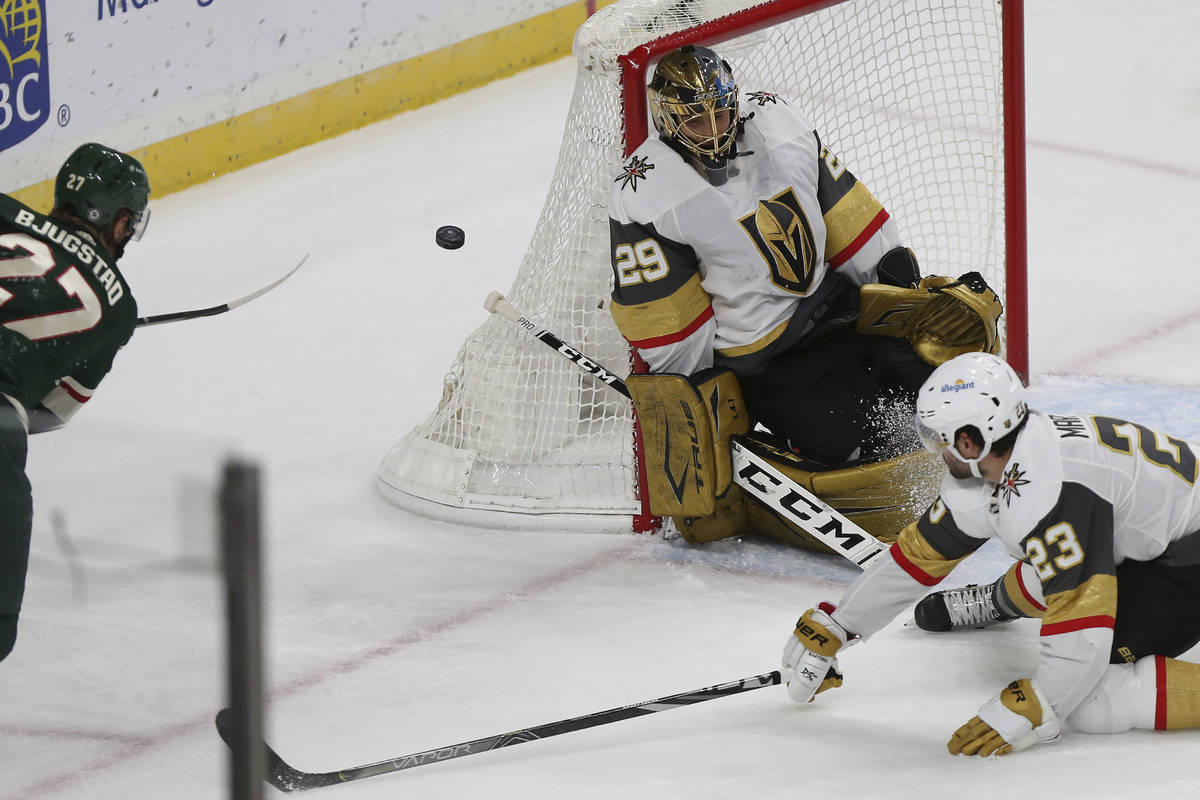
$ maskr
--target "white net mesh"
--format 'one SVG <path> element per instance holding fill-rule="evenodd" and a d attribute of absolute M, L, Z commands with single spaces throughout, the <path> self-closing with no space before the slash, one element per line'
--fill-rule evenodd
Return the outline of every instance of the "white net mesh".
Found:
<path fill-rule="evenodd" d="M 731 64 L 741 89 L 777 92 L 795 101 L 813 119 L 823 140 L 882 201 L 927 274 L 955 275 L 978 269 L 1004 297 L 1003 135 L 1000 9 L 996 0 L 851 0 L 732 40 L 707 24 L 700 40 L 714 46 Z M 600 521 L 597 527 L 630 530 L 633 515 L 639 513 L 631 409 L 627 401 L 496 315 L 467 338 L 447 376 L 439 408 L 386 455 L 378 472 L 384 494 L 395 502 L 430 514 L 504 526 L 535 524 L 525 515 L 455 513 L 475 511 L 584 515 Z M 618 57 L 649 41 L 719 19 L 718 28 L 762 7 L 794 9 L 799 0 L 769 3 L 740 0 L 622 0 L 597 12 L 576 34 L 575 49 L 579 69 L 556 171 L 536 230 L 508 298 L 516 308 L 608 368 L 625 375 L 629 367 L 628 347 L 614 326 L 607 307 L 611 288 L 607 208 L 608 189 L 623 159 L 625 133 Z"/>

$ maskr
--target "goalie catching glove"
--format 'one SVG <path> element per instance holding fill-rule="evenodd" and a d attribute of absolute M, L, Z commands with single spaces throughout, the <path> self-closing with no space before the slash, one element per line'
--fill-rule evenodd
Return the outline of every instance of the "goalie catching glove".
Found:
<path fill-rule="evenodd" d="M 921 279 L 915 288 L 880 284 L 865 284 L 860 289 L 861 311 L 855 327 L 860 333 L 906 338 L 922 360 L 935 366 L 965 352 L 998 353 L 1000 346 L 998 322 L 1003 310 L 998 296 L 978 272 L 968 272 L 956 280 L 943 276 L 931 276 Z"/>
<path fill-rule="evenodd" d="M 789 697 L 797 703 L 808 703 L 819 693 L 842 685 L 843 677 L 839 670 L 836 655 L 843 646 L 855 639 L 829 616 L 835 609 L 834 605 L 823 602 L 817 608 L 806 610 L 799 620 L 785 647 L 782 659 L 782 676 L 787 686 Z"/>
<path fill-rule="evenodd" d="M 948 743 L 949 753 L 957 755 L 999 756 L 1021 751 L 1041 742 L 1053 741 L 1059 737 L 1061 726 L 1052 707 L 1044 695 L 1030 679 L 1020 679 L 1008 685 L 1000 694 L 981 707 L 979 714 L 957 730 Z"/>

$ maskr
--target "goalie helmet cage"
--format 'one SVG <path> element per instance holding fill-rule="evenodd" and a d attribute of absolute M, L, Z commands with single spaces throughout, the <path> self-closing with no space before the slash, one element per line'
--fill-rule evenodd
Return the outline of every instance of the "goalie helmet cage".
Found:
<path fill-rule="evenodd" d="M 656 59 L 686 42 L 713 46 L 730 62 L 741 92 L 760 90 L 784 96 L 804 109 L 830 147 L 886 206 L 927 274 L 956 275 L 976 268 L 1005 300 L 1006 355 L 1022 375 L 1026 370 L 1022 0 L 620 0 L 597 11 L 575 34 L 577 77 L 554 177 L 526 254 L 507 298 L 530 318 L 612 370 L 629 369 L 631 351 L 611 320 L 607 196 L 621 163 L 649 134 L 645 86 Z M 496 315 L 467 338 L 444 381 L 442 399 L 435 411 L 386 454 L 378 471 L 379 488 L 388 500 L 425 516 L 486 527 L 629 531 L 650 529 L 655 525 L 639 492 L 638 434 L 629 401 L 548 350 Z"/>

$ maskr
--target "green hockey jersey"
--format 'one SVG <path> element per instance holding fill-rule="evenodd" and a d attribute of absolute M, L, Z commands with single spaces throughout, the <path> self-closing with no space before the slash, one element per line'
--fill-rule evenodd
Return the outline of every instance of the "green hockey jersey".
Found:
<path fill-rule="evenodd" d="M 87 401 L 110 368 L 117 351 L 130 339 L 137 320 L 136 303 L 111 254 L 85 230 L 35 212 L 7 195 L 0 194 L 0 392 L 14 399 L 27 411 L 42 406 L 64 423 Z"/>

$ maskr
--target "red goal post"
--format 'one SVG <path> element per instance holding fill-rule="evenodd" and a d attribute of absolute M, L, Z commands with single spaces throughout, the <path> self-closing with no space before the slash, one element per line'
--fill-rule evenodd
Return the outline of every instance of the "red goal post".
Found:
<path fill-rule="evenodd" d="M 577 77 L 557 165 L 541 216 L 508 297 L 530 317 L 612 369 L 628 365 L 630 351 L 611 320 L 607 193 L 623 159 L 650 133 L 644 86 L 659 56 L 685 43 L 707 44 L 730 61 L 741 89 L 771 91 L 802 107 L 825 141 L 886 206 L 906 243 L 915 249 L 925 275 L 981 271 L 1005 300 L 1006 356 L 1020 373 L 1027 374 L 1022 0 L 619 0 L 594 14 L 575 34 Z M 493 317 L 467 338 L 448 374 L 439 407 L 386 454 L 378 472 L 380 490 L 391 502 L 429 516 L 488 527 L 581 530 L 642 530 L 652 523 L 641 498 L 634 419 L 628 402 Z"/>

